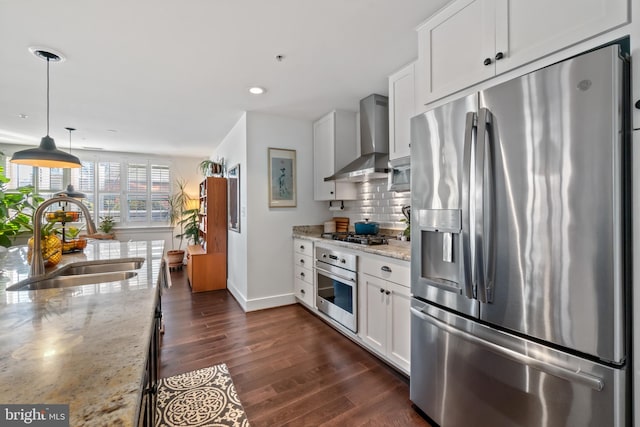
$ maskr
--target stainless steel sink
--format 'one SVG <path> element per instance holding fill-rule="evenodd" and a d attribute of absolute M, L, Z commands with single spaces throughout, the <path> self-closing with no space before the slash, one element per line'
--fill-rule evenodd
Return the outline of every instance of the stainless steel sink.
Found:
<path fill-rule="evenodd" d="M 146 258 L 123 258 L 125 259 L 102 260 L 81 262 L 68 265 L 60 269 L 58 273 L 54 276 L 68 276 L 89 274 L 122 271 L 136 270 L 142 267 L 142 266 Z"/>
<path fill-rule="evenodd" d="M 138 274 L 134 270 L 140 269 L 144 263 L 145 258 L 139 257 L 128 258 L 88 261 L 83 261 L 70 264 L 41 277 L 35 277 L 28 278 L 6 288 L 7 291 L 22 291 L 69 287 L 125 280 L 136 276 Z"/>
<path fill-rule="evenodd" d="M 87 274 L 83 274 L 59 276 L 55 276 L 34 281 L 30 279 L 20 282 L 5 289 L 8 291 L 20 291 L 37 290 L 57 288 L 64 288 L 83 285 L 103 283 L 124 280 L 137 276 L 137 272 L 133 271 L 118 271 L 114 272 L 107 272 Z"/>

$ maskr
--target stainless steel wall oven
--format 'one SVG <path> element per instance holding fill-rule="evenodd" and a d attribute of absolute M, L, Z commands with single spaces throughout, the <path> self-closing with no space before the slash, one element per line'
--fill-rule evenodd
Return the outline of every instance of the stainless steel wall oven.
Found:
<path fill-rule="evenodd" d="M 357 333 L 357 255 L 345 253 L 323 247 L 316 246 L 315 251 L 316 282 L 317 286 L 316 304 L 319 310 L 349 329 Z"/>

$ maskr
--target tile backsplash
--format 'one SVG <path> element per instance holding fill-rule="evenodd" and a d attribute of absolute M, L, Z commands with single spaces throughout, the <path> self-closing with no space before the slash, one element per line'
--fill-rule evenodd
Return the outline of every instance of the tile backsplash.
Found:
<path fill-rule="evenodd" d="M 380 223 L 380 228 L 387 229 L 405 230 L 406 224 L 401 221 L 404 217 L 401 210 L 402 207 L 410 204 L 410 192 L 395 192 L 386 190 L 388 183 L 386 179 L 378 179 L 367 182 L 357 183 L 358 199 L 345 201 L 343 211 L 331 211 L 333 217 L 349 217 L 350 221 L 350 227 L 353 228 L 353 222 L 362 221 L 367 217 L 371 221 Z"/>

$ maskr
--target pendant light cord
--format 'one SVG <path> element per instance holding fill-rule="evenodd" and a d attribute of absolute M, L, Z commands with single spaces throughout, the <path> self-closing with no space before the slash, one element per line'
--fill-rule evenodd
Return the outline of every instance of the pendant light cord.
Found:
<path fill-rule="evenodd" d="M 50 59 L 51 58 L 47 57 L 47 105 L 47 136 L 49 136 L 49 90 L 50 92 L 49 85 L 49 67 Z"/>

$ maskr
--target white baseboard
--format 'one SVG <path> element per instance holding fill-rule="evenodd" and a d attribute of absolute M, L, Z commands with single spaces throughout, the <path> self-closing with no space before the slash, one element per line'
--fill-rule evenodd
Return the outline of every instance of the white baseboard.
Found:
<path fill-rule="evenodd" d="M 293 293 L 285 294 L 253 299 L 247 301 L 247 306 L 245 310 L 246 312 L 278 307 L 293 304 L 297 302 Z"/>
<path fill-rule="evenodd" d="M 249 300 L 232 282 L 227 281 L 227 289 L 233 296 L 245 312 L 255 311 L 265 309 L 294 304 L 297 302 L 293 293 L 266 297 Z"/>
<path fill-rule="evenodd" d="M 239 304 L 243 310 L 243 311 L 247 312 L 247 301 L 246 297 L 242 294 L 234 284 L 228 280 L 227 281 L 227 290 L 229 291 Z"/>

